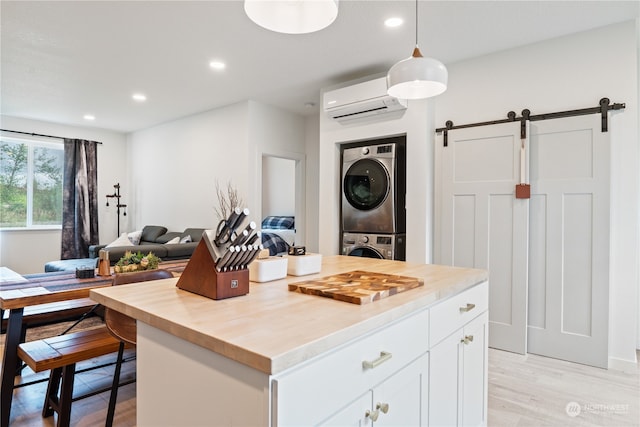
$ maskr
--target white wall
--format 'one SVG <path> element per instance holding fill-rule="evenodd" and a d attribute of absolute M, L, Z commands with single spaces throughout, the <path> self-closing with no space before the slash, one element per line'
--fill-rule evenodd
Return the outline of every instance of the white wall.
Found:
<path fill-rule="evenodd" d="M 407 135 L 406 147 L 407 157 L 406 213 L 407 217 L 406 261 L 422 263 L 430 263 L 432 258 L 433 186 L 433 143 L 434 139 L 433 110 L 436 100 L 427 100 L 409 101 L 409 107 L 402 118 L 345 125 L 340 124 L 327 117 L 322 111 L 320 115 L 319 170 L 319 183 L 317 196 L 319 201 L 319 216 L 318 220 L 319 238 L 319 251 L 325 255 L 339 254 L 341 250 L 339 233 L 341 185 L 340 180 L 340 144 L 348 142 L 403 134 Z"/>
<path fill-rule="evenodd" d="M 637 98 L 640 102 L 640 16 L 636 20 L 636 49 L 637 71 L 638 78 L 637 80 L 636 89 Z M 636 313 L 637 321 L 637 341 L 636 348 L 640 350 L 640 265 L 636 265 L 636 270 L 635 274 L 638 282 L 636 287 L 637 297 L 637 309 Z M 636 240 L 636 254 L 640 254 L 640 235 Z M 638 110 L 638 139 L 640 142 L 640 107 Z M 640 229 L 640 207 L 637 213 L 637 223 Z M 640 148 L 637 153 L 638 159 L 638 164 L 640 164 Z M 640 187 L 640 173 L 638 179 L 638 187 Z"/>
<path fill-rule="evenodd" d="M 506 118 L 508 111 L 513 110 L 519 115 L 524 108 L 530 109 L 532 114 L 596 107 L 601 98 L 607 97 L 613 102 L 626 102 L 626 110 L 609 113 L 610 123 L 612 158 L 611 198 L 610 301 L 610 366 L 634 366 L 636 358 L 635 347 L 640 341 L 638 326 L 639 211 L 640 159 L 638 147 L 638 50 L 639 40 L 635 21 L 606 27 L 448 65 L 449 73 L 449 90 L 438 98 L 435 116 L 437 127 L 443 127 L 447 120 L 461 124 Z"/>
<path fill-rule="evenodd" d="M 307 223 L 305 244 L 308 251 L 313 252 L 319 252 L 319 236 L 320 232 L 319 221 L 320 212 L 319 187 L 319 143 L 320 133 L 319 129 L 320 123 L 318 116 L 311 116 L 306 118 L 305 125 L 305 149 L 307 162 L 307 171 L 305 179 L 306 191 L 306 219 Z"/>
<path fill-rule="evenodd" d="M 273 107 L 248 101 L 183 118 L 130 134 L 128 138 L 128 159 L 130 174 L 132 200 L 131 212 L 133 219 L 132 227 L 138 229 L 148 224 L 163 225 L 173 231 L 180 231 L 188 227 L 215 228 L 219 220 L 214 211 L 218 204 L 215 188 L 216 180 L 224 190 L 229 181 L 235 187 L 251 212 L 250 219 L 259 223 L 261 214 L 261 173 L 263 153 L 304 157 L 304 118 Z"/>
<path fill-rule="evenodd" d="M 114 193 L 113 185 L 119 182 L 127 189 L 125 134 L 93 128 L 76 127 L 6 116 L 0 116 L 0 128 L 5 129 L 73 138 L 87 139 L 102 142 L 98 147 L 98 157 L 99 225 L 100 243 L 115 240 L 117 219 L 114 206 L 106 207 L 106 195 Z M 5 266 L 21 274 L 39 273 L 44 271 L 44 264 L 49 261 L 60 259 L 61 229 L 48 230 L 0 231 L 0 265 Z M 126 222 L 126 216 L 120 219 Z M 121 201 L 126 204 L 126 197 Z"/>
<path fill-rule="evenodd" d="M 253 101 L 249 101 L 249 120 L 248 124 L 250 157 L 249 169 L 250 179 L 253 184 L 251 196 L 256 210 L 255 220 L 257 224 L 266 215 L 257 208 L 262 206 L 262 187 L 261 183 L 262 169 L 262 158 L 266 156 L 278 157 L 295 161 L 295 193 L 296 244 L 305 245 L 306 239 L 306 160 L 305 121 L 304 117 L 290 113 L 276 107 L 270 106 Z"/>
<path fill-rule="evenodd" d="M 224 191 L 229 181 L 236 188 L 247 206 L 253 210 L 249 202 L 248 107 L 247 103 L 240 103 L 190 116 L 129 134 L 127 139 L 128 163 L 130 182 L 132 229 L 139 229 L 146 225 L 162 225 L 173 231 L 181 231 L 188 227 L 205 228 L 215 228 L 219 220 L 214 210 L 218 205 L 216 181 Z"/>
<path fill-rule="evenodd" d="M 295 161 L 271 156 L 263 156 L 262 161 L 262 217 L 277 215 L 291 216 L 295 216 Z"/>

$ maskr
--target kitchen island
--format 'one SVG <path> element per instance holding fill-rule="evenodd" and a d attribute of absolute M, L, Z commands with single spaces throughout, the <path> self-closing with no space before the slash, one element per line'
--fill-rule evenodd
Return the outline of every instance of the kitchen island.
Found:
<path fill-rule="evenodd" d="M 487 271 L 354 257 L 332 256 L 323 258 L 321 273 L 263 283 L 251 283 L 249 294 L 224 300 L 213 300 L 176 288 L 178 278 L 93 290 L 90 298 L 138 320 L 137 366 L 137 426 L 169 425 L 272 426 L 297 425 L 367 425 L 375 420 L 376 424 L 401 425 L 486 424 L 487 392 L 487 338 L 488 276 Z M 423 279 L 423 286 L 362 305 L 288 291 L 288 284 L 356 270 L 401 275 Z"/>

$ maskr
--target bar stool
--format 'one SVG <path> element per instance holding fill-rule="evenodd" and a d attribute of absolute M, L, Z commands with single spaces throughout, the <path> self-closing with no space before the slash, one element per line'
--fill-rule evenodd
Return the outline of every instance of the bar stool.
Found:
<path fill-rule="evenodd" d="M 110 333 L 120 341 L 117 360 L 114 374 L 105 426 L 112 427 L 120 378 L 120 374 L 124 350 L 126 345 L 132 346 L 136 346 L 136 320 L 124 314 L 105 306 L 105 323 Z M 170 278 L 174 277 L 172 273 L 166 270 L 158 269 L 154 270 L 119 274 L 114 275 L 113 284 L 114 286 L 139 282 Z"/>

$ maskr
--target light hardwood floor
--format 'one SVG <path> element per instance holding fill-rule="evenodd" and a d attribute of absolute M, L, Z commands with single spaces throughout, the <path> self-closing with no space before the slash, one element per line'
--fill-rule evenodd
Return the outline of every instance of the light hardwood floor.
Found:
<path fill-rule="evenodd" d="M 631 372 L 600 369 L 534 355 L 523 356 L 491 349 L 489 353 L 489 407 L 488 426 L 640 426 L 640 377 L 638 367 Z M 40 415 L 46 383 L 20 388 L 15 392 L 10 425 L 18 427 L 27 427 L 55 426 L 55 416 L 43 419 Z M 103 426 L 108 402 L 108 392 L 72 403 L 72 426 Z M 116 408 L 115 426 L 135 426 L 135 383 L 121 387 Z M 103 368 L 76 376 L 76 387 L 79 393 L 107 383 L 112 379 L 112 368 Z M 133 376 L 133 363 L 127 363 L 123 369 L 124 378 Z M 34 374 L 26 372 L 24 379 L 33 378 Z M 114 359 L 114 356 L 104 356 L 101 361 Z M 573 416 L 567 415 L 568 404 Z"/>
<path fill-rule="evenodd" d="M 489 349 L 489 404 L 488 425 L 493 426 L 640 426 L 640 378 L 638 365 L 628 372 L 602 369 L 539 356 L 531 354 L 524 356 L 497 350 Z"/>

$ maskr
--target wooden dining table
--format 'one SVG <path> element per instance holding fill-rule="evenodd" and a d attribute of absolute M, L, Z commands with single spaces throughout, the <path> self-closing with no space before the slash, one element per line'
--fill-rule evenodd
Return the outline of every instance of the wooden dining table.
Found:
<path fill-rule="evenodd" d="M 5 310 L 9 310 L 6 332 L 1 374 L 0 399 L 0 427 L 9 427 L 10 413 L 13 395 L 15 376 L 20 374 L 20 363 L 17 353 L 18 345 L 24 341 L 26 327 L 23 316 L 25 308 L 38 305 L 88 298 L 91 289 L 112 286 L 113 276 L 96 276 L 92 278 L 82 279 L 76 277 L 75 271 L 43 273 L 22 276 L 25 280 L 0 284 L 0 307 L 3 315 Z M 162 262 L 158 267 L 171 271 L 177 276 L 185 269 L 188 260 Z"/>

